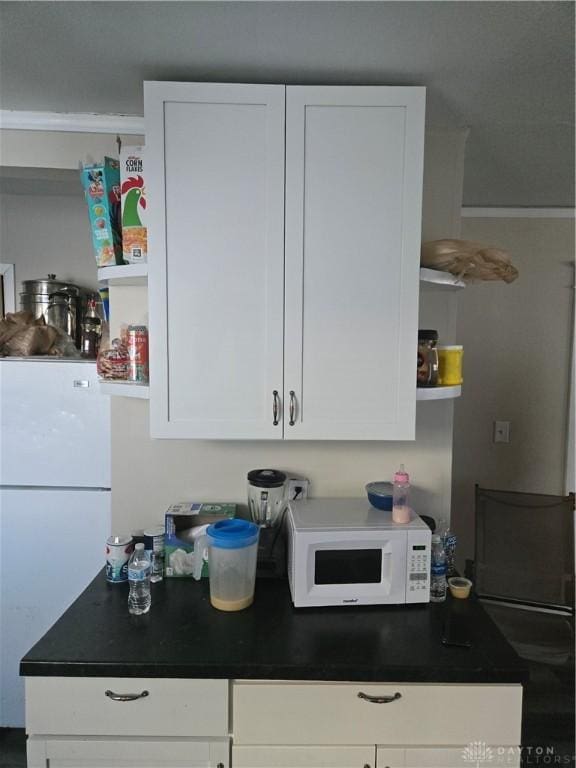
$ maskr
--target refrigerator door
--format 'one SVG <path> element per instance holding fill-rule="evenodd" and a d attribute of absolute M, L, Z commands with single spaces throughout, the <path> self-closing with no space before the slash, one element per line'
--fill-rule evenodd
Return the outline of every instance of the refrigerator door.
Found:
<path fill-rule="evenodd" d="M 111 528 L 110 492 L 81 490 L 21 490 L 5 489 L 0 491 L 0 727 L 20 727 L 24 725 L 24 679 L 19 677 L 19 663 L 21 658 L 39 639 L 82 591 L 105 564 L 105 543 Z"/>
<path fill-rule="evenodd" d="M 110 404 L 108 396 L 100 394 L 95 363 L 72 361 L 35 361 L 3 359 L 0 363 L 0 424 L 2 435 L 0 450 L 0 486 L 38 486 L 110 488 Z"/>

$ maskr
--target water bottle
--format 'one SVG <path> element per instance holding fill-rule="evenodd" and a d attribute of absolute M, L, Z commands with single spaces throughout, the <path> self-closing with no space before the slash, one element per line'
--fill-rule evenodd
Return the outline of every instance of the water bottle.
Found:
<path fill-rule="evenodd" d="M 455 560 L 455 552 L 457 544 L 457 537 L 447 528 L 442 535 L 442 540 L 446 558 L 447 574 L 447 578 L 456 574 Z"/>
<path fill-rule="evenodd" d="M 430 602 L 445 602 L 447 589 L 446 572 L 446 558 L 441 537 L 435 534 L 432 538 L 431 567 L 431 575 L 430 598 Z"/>
<path fill-rule="evenodd" d="M 143 543 L 137 543 L 128 565 L 128 577 L 130 589 L 128 600 L 128 609 L 130 614 L 139 615 L 149 612 L 151 603 L 150 581 L 151 569 L 151 563 L 149 555 L 145 550 Z"/>
<path fill-rule="evenodd" d="M 410 522 L 411 518 L 411 510 L 409 506 L 408 501 L 410 486 L 410 479 L 402 463 L 399 470 L 395 473 L 393 483 L 393 497 L 392 518 L 394 523 L 403 524 Z"/>

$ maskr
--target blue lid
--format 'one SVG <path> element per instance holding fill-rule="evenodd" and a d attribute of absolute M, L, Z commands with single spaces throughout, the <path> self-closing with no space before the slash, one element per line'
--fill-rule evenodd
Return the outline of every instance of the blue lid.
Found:
<path fill-rule="evenodd" d="M 210 537 L 212 546 L 219 548 L 236 549 L 250 546 L 258 540 L 259 531 L 259 527 L 252 522 L 240 519 L 225 519 L 209 526 L 205 534 Z"/>

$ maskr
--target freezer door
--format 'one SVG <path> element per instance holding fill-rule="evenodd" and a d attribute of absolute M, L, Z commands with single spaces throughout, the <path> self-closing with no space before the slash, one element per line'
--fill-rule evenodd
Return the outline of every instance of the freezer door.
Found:
<path fill-rule="evenodd" d="M 1 431 L 0 460 L 0 486 L 42 486 L 110 488 L 110 400 L 108 396 L 100 394 L 95 362 L 2 360 L 0 364 L 0 427 Z"/>
<path fill-rule="evenodd" d="M 19 662 L 23 655 L 32 647 L 82 591 L 105 564 L 105 543 L 111 528 L 110 491 L 54 490 L 5 490 L 0 490 L 0 622 L 1 631 L 0 654 L 0 727 L 20 727 L 24 725 L 24 679 L 19 677 Z"/>

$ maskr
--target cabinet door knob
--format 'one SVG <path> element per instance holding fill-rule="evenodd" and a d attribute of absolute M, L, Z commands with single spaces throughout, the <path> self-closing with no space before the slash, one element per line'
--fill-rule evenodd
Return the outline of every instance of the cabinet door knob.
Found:
<path fill-rule="evenodd" d="M 104 695 L 114 701 L 125 702 L 134 701 L 141 698 L 149 697 L 149 691 L 145 690 L 140 693 L 121 694 L 117 694 L 110 690 L 106 690 Z"/>
<path fill-rule="evenodd" d="M 278 391 L 274 389 L 273 394 L 273 425 L 276 426 L 278 425 L 279 407 L 279 398 Z"/>
<path fill-rule="evenodd" d="M 290 397 L 289 416 L 289 426 L 295 426 L 296 404 L 295 393 L 292 389 L 289 393 Z"/>
<path fill-rule="evenodd" d="M 390 703 L 401 698 L 401 693 L 397 692 L 390 696 L 373 696 L 366 694 L 362 692 L 357 693 L 358 698 L 365 700 L 371 703 L 382 704 L 386 703 Z"/>

